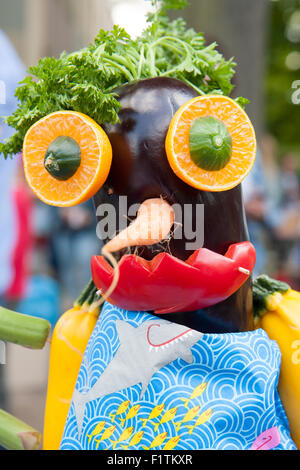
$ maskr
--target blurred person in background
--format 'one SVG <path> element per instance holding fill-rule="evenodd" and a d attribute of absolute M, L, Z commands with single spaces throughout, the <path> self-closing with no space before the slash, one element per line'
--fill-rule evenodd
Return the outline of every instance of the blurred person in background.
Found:
<path fill-rule="evenodd" d="M 9 286 L 13 276 L 12 257 L 12 253 L 16 239 L 16 216 L 13 193 L 14 190 L 13 185 L 15 181 L 18 163 L 18 159 L 16 158 L 6 160 L 0 154 L 0 185 L 1 189 L 0 208 L 0 227 L 1 231 L 0 256 L 0 295 L 2 298 L 4 293 Z M 25 69 L 12 45 L 0 29 L 0 79 L 5 91 L 4 102 L 0 104 L 0 116 L 9 115 L 15 110 L 17 103 L 14 93 L 17 85 L 25 76 Z M 1 142 L 12 134 L 12 130 L 4 123 L 3 118 L 0 117 L 0 136 Z"/>
<path fill-rule="evenodd" d="M 299 203 L 300 193 L 300 189 L 298 172 L 299 168 L 299 160 L 297 155 L 293 153 L 288 153 L 282 158 L 281 169 L 281 176 L 282 198 L 282 204 L 284 209 L 289 208 L 297 208 Z"/>
<path fill-rule="evenodd" d="M 293 284 L 291 277 L 290 279 L 291 264 L 297 264 L 297 270 L 299 274 L 300 248 L 298 251 L 300 232 L 300 191 L 298 173 L 298 157 L 293 154 L 287 154 L 282 160 L 281 167 L 278 162 L 278 144 L 274 137 L 268 135 L 263 137 L 252 172 L 248 176 L 243 183 L 244 198 L 250 238 L 256 247 L 257 255 L 257 260 L 255 268 L 255 275 L 267 272 L 274 276 Z"/>
<path fill-rule="evenodd" d="M 264 169 L 262 164 L 260 151 L 258 150 L 255 162 L 252 171 L 242 183 L 243 189 L 243 194 L 250 238 L 255 247 L 257 257 L 254 274 L 257 275 L 261 274 L 264 270 L 267 260 L 266 256 L 265 233 L 266 228 L 265 226 L 268 203 L 268 197 L 266 179 Z"/>
<path fill-rule="evenodd" d="M 300 201 L 299 164 L 299 157 L 294 153 L 288 153 L 282 157 L 280 172 L 281 202 L 281 218 L 280 223 L 276 229 L 276 236 L 280 244 L 280 260 L 281 278 L 292 284 L 294 288 L 298 288 L 300 284 Z"/>
<path fill-rule="evenodd" d="M 17 231 L 17 215 L 15 206 L 13 185 L 15 180 L 18 162 L 17 158 L 5 160 L 0 154 L 0 186 L 1 190 L 0 205 L 0 300 L 0 304 L 4 304 L 4 294 L 11 284 L 14 275 L 13 256 L 13 252 L 16 241 Z M 2 88 L 4 92 L 0 104 L 0 116 L 11 115 L 10 114 L 15 110 L 17 103 L 14 94 L 18 82 L 24 78 L 25 74 L 25 69 L 15 50 L 8 39 L 0 29 L 0 77 Z M 0 117 L 0 140 L 2 141 L 11 135 L 11 129 L 4 123 L 3 118 Z M 0 365 L 0 407 L 3 407 L 4 398 L 3 383 L 2 377 L 3 371 Z"/>
<path fill-rule="evenodd" d="M 19 302 L 26 295 L 31 268 L 31 255 L 33 243 L 32 217 L 33 213 L 33 199 L 32 194 L 26 182 L 24 174 L 22 159 L 15 157 L 18 161 L 17 171 L 14 179 L 13 190 L 12 194 L 16 221 L 15 234 L 15 241 L 11 256 L 12 268 L 12 278 L 9 286 L 4 295 L 5 301 L 11 309 L 18 310 Z"/>
<path fill-rule="evenodd" d="M 65 307 L 68 308 L 78 296 L 91 277 L 90 259 L 94 255 L 100 253 L 100 242 L 96 235 L 96 225 L 95 212 L 92 200 L 78 206 L 67 208 L 57 209 L 57 214 L 56 229 L 53 234 L 51 242 L 52 248 L 52 260 L 57 272 L 58 277 L 64 296 Z"/>
<path fill-rule="evenodd" d="M 269 200 L 272 200 L 274 206 L 279 207 L 281 199 L 280 178 L 280 170 L 278 162 L 279 154 L 279 147 L 277 139 L 273 136 L 269 134 L 265 134 L 262 138 L 260 142 L 261 157 L 262 165 L 264 170 L 264 174 L 266 185 L 266 190 Z"/>

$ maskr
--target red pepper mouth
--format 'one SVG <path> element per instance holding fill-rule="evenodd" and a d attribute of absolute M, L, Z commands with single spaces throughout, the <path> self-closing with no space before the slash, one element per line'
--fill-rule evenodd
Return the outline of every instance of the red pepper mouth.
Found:
<path fill-rule="evenodd" d="M 225 254 L 221 255 L 205 248 L 197 249 L 185 262 L 168 253 L 164 252 L 159 253 L 150 261 L 134 254 L 124 254 L 119 261 L 119 279 L 116 287 L 109 297 L 111 303 L 123 309 L 135 311 L 153 311 L 158 314 L 198 310 L 217 304 L 234 294 L 244 283 L 249 277 L 254 268 L 256 256 L 254 246 L 249 242 L 242 242 L 231 245 Z M 114 270 L 103 256 L 92 256 L 92 274 L 95 285 L 105 295 L 113 280 Z"/>

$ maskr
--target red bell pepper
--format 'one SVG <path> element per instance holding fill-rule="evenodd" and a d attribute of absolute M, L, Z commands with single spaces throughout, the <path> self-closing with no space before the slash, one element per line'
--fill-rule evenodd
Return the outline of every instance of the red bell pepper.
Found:
<path fill-rule="evenodd" d="M 223 301 L 237 291 L 248 278 L 254 267 L 256 255 L 254 246 L 249 241 L 231 245 L 224 256 L 204 248 L 197 249 L 185 262 L 167 253 L 159 253 L 150 262 L 135 255 L 124 255 L 119 264 L 120 275 L 118 283 L 109 300 L 113 304 L 126 310 L 143 311 L 154 311 L 159 314 L 176 312 L 191 311 L 211 306 Z M 104 293 L 109 287 L 113 279 L 113 269 L 103 256 L 93 256 L 92 261 L 92 274 L 95 285 Z"/>

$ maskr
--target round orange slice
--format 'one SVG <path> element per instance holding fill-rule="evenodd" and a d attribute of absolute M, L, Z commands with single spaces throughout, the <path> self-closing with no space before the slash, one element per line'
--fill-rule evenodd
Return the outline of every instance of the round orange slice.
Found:
<path fill-rule="evenodd" d="M 207 95 L 194 98 L 183 105 L 176 113 L 171 121 L 166 139 L 166 150 L 168 161 L 175 174 L 186 183 L 198 189 L 215 192 L 228 190 L 238 185 L 247 175 L 251 171 L 256 155 L 256 141 L 255 132 L 249 118 L 242 108 L 229 97 L 220 95 Z"/>
<path fill-rule="evenodd" d="M 59 111 L 46 116 L 33 125 L 26 134 L 23 147 L 23 158 L 25 175 L 29 185 L 39 199 L 50 205 L 61 207 L 69 207 L 86 201 L 98 191 L 104 183 L 110 170 L 112 158 L 112 150 L 110 142 L 105 132 L 97 123 L 87 116 L 81 113 L 70 111 Z"/>

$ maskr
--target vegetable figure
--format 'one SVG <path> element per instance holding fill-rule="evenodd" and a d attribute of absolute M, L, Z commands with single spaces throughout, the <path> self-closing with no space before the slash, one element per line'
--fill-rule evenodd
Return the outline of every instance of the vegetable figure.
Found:
<path fill-rule="evenodd" d="M 300 450 L 300 338 L 300 293 L 293 290 L 285 283 L 271 279 L 267 275 L 262 275 L 255 279 L 253 287 L 253 292 L 254 306 L 256 317 L 256 328 L 261 327 L 268 333 L 269 337 L 277 342 L 281 351 L 282 357 L 279 384 L 279 393 L 289 420 L 292 437 Z"/>
<path fill-rule="evenodd" d="M 92 280 L 74 304 L 74 307 L 63 314 L 58 321 L 54 330 L 51 340 L 48 387 L 44 426 L 43 446 L 44 450 L 58 450 L 62 436 L 77 377 L 87 343 L 97 321 L 100 312 L 99 299 L 96 288 Z"/>
<path fill-rule="evenodd" d="M 33 349 L 42 349 L 44 346 L 48 337 L 50 329 L 50 323 L 44 319 L 32 317 L 14 312 L 10 310 L 0 307 L 0 340 L 9 342 Z M 9 450 L 35 450 L 39 448 L 42 437 L 40 433 L 34 429 L 13 416 L 0 409 L 0 445 Z"/>
<path fill-rule="evenodd" d="M 197 206 L 204 205 L 204 219 L 198 224 L 194 235 L 204 230 L 193 248 L 189 247 L 191 238 L 186 229 L 188 220 L 175 221 L 168 238 L 150 245 L 150 238 L 144 244 L 126 248 L 133 256 L 134 262 L 153 260 L 157 253 L 164 258 L 167 253 L 177 260 L 176 268 L 192 269 L 186 262 L 192 256 L 195 260 L 197 249 L 202 247 L 224 257 L 232 245 L 249 241 L 240 184 L 250 170 L 254 160 L 256 142 L 252 126 L 241 107 L 248 101 L 242 98 L 233 101 L 227 98 L 233 87 L 231 82 L 235 65 L 232 60 L 227 61 L 217 52 L 215 44 L 206 45 L 203 34 L 187 29 L 183 19 L 169 21 L 167 11 L 171 9 L 180 9 L 187 5 L 186 0 L 164 0 L 157 5 L 157 12 L 148 16 L 149 26 L 140 37 L 133 39 L 121 28 L 115 26 L 111 32 L 100 31 L 93 44 L 82 50 L 71 54 L 63 54 L 58 58 L 43 58 L 37 66 L 30 69 L 31 74 L 18 89 L 19 109 L 6 120 L 17 132 L 4 144 L 0 144 L 0 151 L 6 156 L 20 150 L 23 144 L 25 171 L 29 185 L 44 202 L 60 206 L 74 205 L 94 195 L 95 206 L 111 204 L 117 212 L 116 233 L 121 230 L 120 221 L 129 215 L 122 212 L 120 197 L 127 196 L 128 207 L 153 199 L 161 198 L 171 205 L 178 205 L 183 215 L 185 205 L 191 228 L 197 216 Z M 247 265 L 236 266 L 232 262 L 234 289 L 222 289 L 223 277 L 214 270 L 211 274 L 215 276 L 219 290 L 215 298 L 207 292 L 201 295 L 201 303 L 189 302 L 189 291 L 172 304 L 159 302 L 170 284 L 169 272 L 164 274 L 160 289 L 154 292 L 148 276 L 144 277 L 145 285 L 132 283 L 127 293 L 129 302 L 139 298 L 138 288 L 159 301 L 150 307 L 159 313 L 168 312 L 169 320 L 184 322 L 190 327 L 204 331 L 225 331 L 248 330 L 253 327 L 252 302 L 250 277 L 254 261 L 252 249 Z M 122 285 L 117 264 L 124 253 L 121 249 L 109 256 L 106 249 L 105 257 L 114 267 L 114 276 L 108 293 L 98 264 L 93 261 L 94 280 L 106 299 L 113 301 L 113 291 Z M 180 144 L 187 161 L 178 160 Z M 188 119 L 185 129 L 180 118 L 186 115 Z M 182 225 L 182 236 L 174 235 Z M 88 157 L 83 140 L 87 143 L 90 152 Z M 186 309 L 193 309 L 191 315 L 184 314 Z M 204 295 L 210 295 L 206 302 L 202 302 Z M 206 307 L 201 313 L 194 309 Z M 237 149 L 244 158 L 239 160 Z M 207 265 L 202 267 L 204 277 Z"/>
<path fill-rule="evenodd" d="M 249 119 L 241 107 L 246 101 L 242 99 L 232 100 L 228 97 L 232 89 L 231 79 L 234 73 L 234 62 L 225 60 L 216 50 L 215 44 L 206 46 L 203 35 L 187 29 L 183 20 L 168 21 L 167 9 L 180 9 L 187 4 L 185 0 L 163 0 L 154 15 L 149 15 L 149 26 L 139 38 L 133 39 L 117 25 L 109 32 L 100 31 L 94 42 L 84 50 L 60 57 L 42 59 L 17 91 L 19 109 L 6 120 L 16 129 L 16 134 L 4 144 L 0 144 L 0 151 L 6 156 L 23 148 L 24 167 L 28 184 L 42 201 L 60 207 L 72 206 L 93 197 L 99 224 L 103 228 L 103 218 L 97 207 L 112 207 L 117 217 L 114 233 L 109 236 L 103 229 L 104 246 L 101 255 L 92 258 L 92 281 L 71 310 L 65 313 L 56 326 L 52 339 L 48 394 L 45 419 L 45 449 L 58 449 L 72 396 L 80 435 L 87 403 L 106 394 L 100 377 L 89 393 L 73 392 L 84 351 L 99 314 L 99 306 L 104 299 L 122 309 L 151 311 L 185 327 L 187 332 L 202 336 L 202 332 L 246 331 L 253 327 L 252 302 L 250 277 L 255 263 L 255 248 L 249 243 L 240 184 L 252 168 L 256 151 L 255 133 Z M 124 388 L 140 383 L 144 367 L 134 371 L 134 377 L 124 377 Z M 135 438 L 133 426 L 128 426 L 114 444 Z M 168 434 L 161 432 L 146 448 L 162 446 Z M 96 446 L 113 436 L 117 425 L 106 428 Z M 139 206 L 132 220 L 121 205 L 124 196 L 128 207 Z M 120 382 L 107 380 L 107 390 L 118 389 Z M 175 441 L 165 441 L 173 449 L 181 436 L 174 436 Z M 131 329 L 134 338 L 135 329 L 127 327 L 121 334 L 122 340 Z M 151 377 L 147 375 L 143 383 L 144 393 Z M 192 351 L 182 357 L 192 362 Z M 117 353 L 122 365 L 124 348 Z M 198 217 L 200 206 L 204 207 L 204 217 Z M 103 297 L 98 299 L 97 288 Z M 178 211 L 183 217 L 177 220 Z"/>

